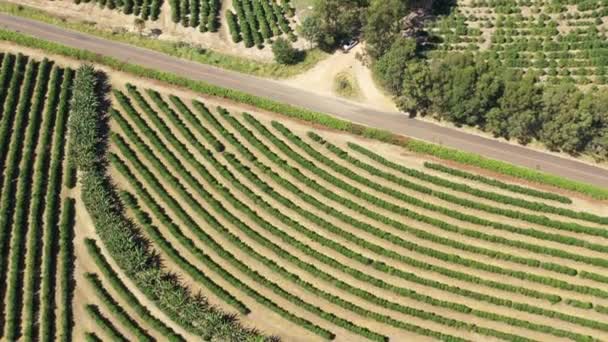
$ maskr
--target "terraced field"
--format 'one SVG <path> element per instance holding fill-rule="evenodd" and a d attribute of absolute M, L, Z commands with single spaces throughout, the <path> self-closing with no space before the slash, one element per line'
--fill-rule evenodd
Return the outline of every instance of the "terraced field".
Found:
<path fill-rule="evenodd" d="M 123 76 L 99 73 L 89 66 L 73 69 L 4 53 L 0 70 L 1 136 L 2 185 L 0 215 L 2 250 L 2 336 L 3 340 L 180 341 L 200 339 L 242 341 L 268 340 L 273 335 L 287 341 L 341 340 L 408 341 L 440 340 L 459 341 L 591 341 L 608 339 L 608 258 L 608 210 L 605 202 L 593 201 L 578 194 L 558 192 L 409 153 L 399 147 L 310 126 L 250 108 L 246 114 L 239 105 L 168 88 L 138 79 L 126 84 Z"/>
<path fill-rule="evenodd" d="M 429 32 L 441 38 L 438 54 L 454 50 L 466 50 L 485 53 L 487 57 L 502 61 L 507 66 L 532 70 L 538 73 L 549 82 L 557 83 L 565 80 L 581 85 L 590 84 L 603 85 L 608 84 L 607 66 L 608 68 L 606 32 L 608 28 L 608 3 L 604 1 L 558 0 L 513 0 L 499 1 L 473 0 L 471 1 L 458 1 L 451 14 L 431 23 L 428 28 Z"/>

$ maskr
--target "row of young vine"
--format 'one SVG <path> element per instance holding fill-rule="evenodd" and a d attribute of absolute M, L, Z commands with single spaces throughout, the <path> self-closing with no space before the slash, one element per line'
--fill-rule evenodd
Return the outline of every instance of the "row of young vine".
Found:
<path fill-rule="evenodd" d="M 107 9 L 120 11 L 127 15 L 133 15 L 139 17 L 144 20 L 150 20 L 155 21 L 159 18 L 163 1 L 164 0 L 73 0 L 77 4 L 95 2 L 102 8 L 107 8 Z"/>

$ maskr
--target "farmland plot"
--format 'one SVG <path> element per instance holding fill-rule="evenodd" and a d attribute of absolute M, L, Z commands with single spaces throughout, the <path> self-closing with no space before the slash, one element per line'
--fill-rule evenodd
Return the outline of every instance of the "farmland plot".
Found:
<path fill-rule="evenodd" d="M 275 335 L 287 341 L 352 340 L 395 341 L 422 340 L 591 341 L 608 337 L 607 205 L 576 194 L 536 188 L 498 175 L 478 175 L 464 167 L 405 153 L 399 147 L 309 126 L 250 108 L 248 113 L 231 103 L 189 93 L 138 80 L 125 84 L 124 76 L 104 75 L 87 65 L 74 70 L 49 61 L 4 53 L 0 61 L 0 136 L 9 143 L 0 145 L 1 179 L 1 206 L 2 338 L 7 340 L 168 341 L 210 340 L 259 341 Z"/>
<path fill-rule="evenodd" d="M 581 85 L 593 84 L 598 85 L 608 85 L 607 63 L 608 47 L 606 37 L 608 18 L 608 4 L 604 1 L 576 1 L 572 0 L 560 1 L 544 0 L 522 1 L 517 0 L 501 1 L 458 1 L 451 14 L 429 24 L 428 31 L 441 39 L 436 44 L 439 51 L 433 52 L 438 56 L 454 50 L 465 50 L 482 53 L 489 58 L 497 60 L 510 67 L 533 71 L 549 82 L 556 83 L 566 81 Z"/>
<path fill-rule="evenodd" d="M 602 207 L 582 209 L 575 198 L 488 178 L 476 178 L 449 167 L 406 158 L 389 159 L 368 146 L 330 132 L 307 132 L 305 127 L 219 108 L 211 109 L 198 100 L 190 100 L 128 84 L 114 89 L 110 157 L 112 177 L 123 191 L 120 199 L 150 240 L 159 246 L 161 258 L 179 267 L 178 273 L 210 296 L 210 300 L 266 332 L 289 339 L 389 340 L 418 339 L 473 340 L 492 338 L 507 340 L 585 340 L 608 336 L 605 312 L 608 296 L 605 284 L 606 212 Z"/>

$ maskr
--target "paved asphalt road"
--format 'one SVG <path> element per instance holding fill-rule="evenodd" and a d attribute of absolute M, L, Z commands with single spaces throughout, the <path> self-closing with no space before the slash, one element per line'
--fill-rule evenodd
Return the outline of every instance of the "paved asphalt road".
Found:
<path fill-rule="evenodd" d="M 68 46 L 89 50 L 96 53 L 113 57 L 119 60 L 173 73 L 193 79 L 203 81 L 224 87 L 236 89 L 259 96 L 325 113 L 366 125 L 388 130 L 396 133 L 462 150 L 479 154 L 484 156 L 586 182 L 608 188 L 608 170 L 596 167 L 583 163 L 481 137 L 431 123 L 409 118 L 400 113 L 379 111 L 336 98 L 326 97 L 284 85 L 277 82 L 225 70 L 176 58 L 152 51 L 98 38 L 93 36 L 26 19 L 0 14 L 0 26 Z"/>

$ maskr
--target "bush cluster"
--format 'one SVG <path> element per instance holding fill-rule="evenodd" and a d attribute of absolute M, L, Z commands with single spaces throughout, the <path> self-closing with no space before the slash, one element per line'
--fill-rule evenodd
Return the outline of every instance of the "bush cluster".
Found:
<path fill-rule="evenodd" d="M 162 4 L 162 0 L 73 0 L 77 4 L 83 2 L 87 3 L 92 1 L 97 3 L 102 8 L 114 9 L 122 12 L 127 15 L 132 15 L 137 16 L 144 20 L 157 20 L 160 14 Z M 177 0 L 169 0 L 171 4 Z"/>

